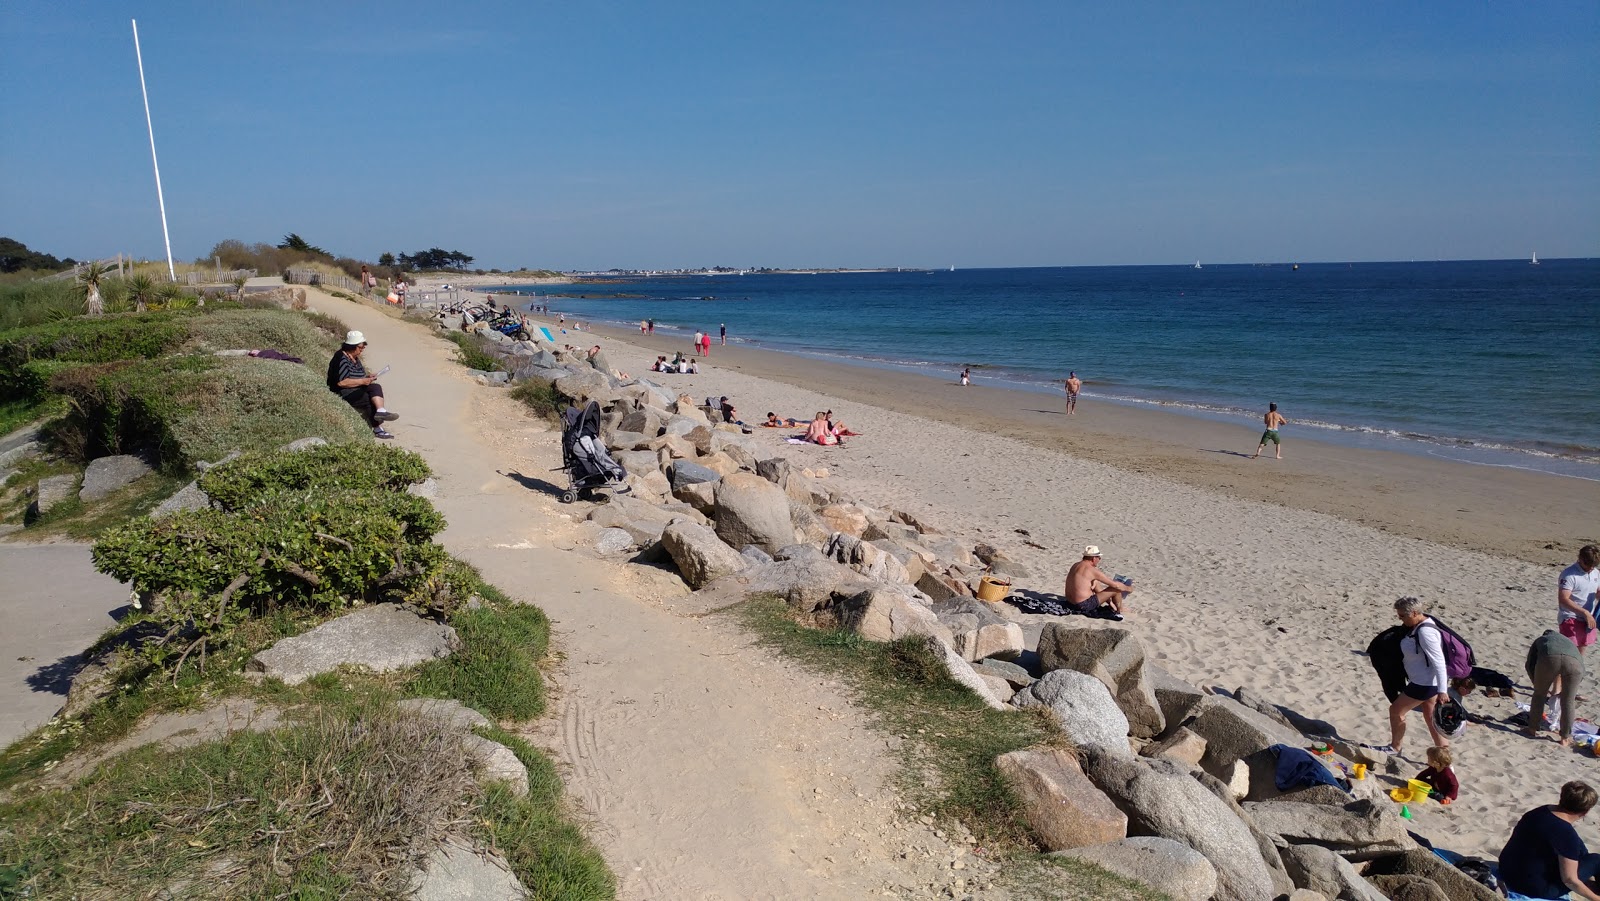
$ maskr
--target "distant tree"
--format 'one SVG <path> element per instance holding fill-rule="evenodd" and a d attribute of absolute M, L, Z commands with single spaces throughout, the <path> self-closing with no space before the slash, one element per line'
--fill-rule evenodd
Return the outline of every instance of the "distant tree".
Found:
<path fill-rule="evenodd" d="M 396 260 L 393 254 L 388 252 L 383 252 L 378 259 L 378 263 L 380 266 L 391 267 L 396 264 Z"/>
<path fill-rule="evenodd" d="M 276 246 L 280 249 L 289 250 L 317 257 L 333 257 L 330 253 L 321 248 L 310 244 L 298 235 L 294 233 L 290 233 Z"/>
<path fill-rule="evenodd" d="M 28 269 L 58 271 L 68 268 L 72 265 L 71 261 L 62 261 L 51 255 L 33 251 L 20 242 L 10 238 L 0 237 L 0 272 L 10 273 Z"/>

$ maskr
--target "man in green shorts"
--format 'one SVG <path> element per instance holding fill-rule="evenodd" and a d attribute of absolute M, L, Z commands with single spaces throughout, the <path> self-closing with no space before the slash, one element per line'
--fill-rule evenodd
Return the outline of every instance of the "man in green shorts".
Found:
<path fill-rule="evenodd" d="M 1276 459 L 1281 459 L 1281 443 L 1278 429 L 1287 422 L 1286 418 L 1277 412 L 1277 407 L 1275 403 L 1269 403 L 1269 410 L 1264 416 L 1265 429 L 1263 433 L 1257 451 L 1250 459 L 1257 459 L 1269 441 L 1275 445 Z"/>

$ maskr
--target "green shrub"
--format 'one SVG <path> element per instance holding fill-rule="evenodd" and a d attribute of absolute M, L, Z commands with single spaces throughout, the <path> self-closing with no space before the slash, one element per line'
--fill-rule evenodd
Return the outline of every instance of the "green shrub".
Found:
<path fill-rule="evenodd" d="M 305 360 L 308 366 L 318 367 L 325 365 L 338 344 L 304 315 L 286 310 L 254 310 L 243 309 L 219 311 L 187 320 L 190 337 L 185 347 L 205 351 L 235 349 L 274 348 Z"/>
<path fill-rule="evenodd" d="M 552 421 L 559 421 L 560 414 L 567 406 L 566 401 L 555 388 L 552 382 L 537 378 L 530 378 L 516 384 L 511 391 L 511 396 L 525 404 L 535 414 Z"/>
<path fill-rule="evenodd" d="M 326 388 L 323 376 L 302 365 L 245 357 L 217 358 L 205 354 L 70 368 L 53 376 L 49 388 L 69 399 L 69 413 L 50 428 L 50 437 L 61 451 L 84 461 L 107 454 L 143 451 L 154 454 L 165 469 L 179 472 L 199 460 L 217 460 L 234 450 L 246 452 L 271 450 L 302 437 L 320 436 L 332 443 L 370 441 L 370 432 L 356 412 Z"/>
<path fill-rule="evenodd" d="M 374 490 L 401 491 L 408 485 L 422 482 L 431 474 L 425 460 L 415 453 L 386 445 L 336 444 L 324 445 L 293 453 L 249 454 L 214 467 L 201 476 L 200 486 L 215 503 L 228 510 L 238 510 L 280 493 L 343 490 Z"/>
<path fill-rule="evenodd" d="M 25 281 L 0 284 L 0 329 L 12 329 L 42 324 L 69 318 L 84 312 L 84 298 L 78 293 L 76 283 L 68 279 Z"/>
<path fill-rule="evenodd" d="M 457 361 L 471 369 L 482 371 L 507 371 L 501 360 L 489 353 L 487 341 L 467 333 L 454 332 L 449 334 L 449 338 L 459 346 Z"/>
<path fill-rule="evenodd" d="M 95 567 L 154 599 L 146 616 L 174 634 L 183 631 L 189 639 L 188 648 L 228 644 L 231 634 L 245 621 L 285 606 L 326 612 L 354 603 L 386 600 L 408 602 L 446 617 L 470 597 L 477 581 L 431 539 L 446 523 L 426 500 L 402 492 L 336 491 L 275 495 L 270 501 L 236 512 L 208 509 L 185 511 L 160 520 L 141 519 L 105 532 L 92 548 Z M 175 650 L 162 643 L 148 652 L 165 661 Z"/>
<path fill-rule="evenodd" d="M 162 356 L 175 350 L 190 335 L 181 313 L 147 313 L 138 315 L 75 319 L 0 332 L 0 398 L 19 397 L 22 367 L 31 361 L 52 360 L 61 362 L 100 363 Z"/>

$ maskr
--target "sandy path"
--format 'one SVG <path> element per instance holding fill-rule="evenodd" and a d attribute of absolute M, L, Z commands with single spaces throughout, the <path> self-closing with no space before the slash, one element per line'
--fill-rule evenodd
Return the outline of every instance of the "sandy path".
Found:
<path fill-rule="evenodd" d="M 1528 643 L 1554 624 L 1557 567 L 1454 548 L 1320 513 L 1204 490 L 1174 478 L 1135 472 L 1042 448 L 1033 442 L 980 432 L 722 368 L 717 347 L 702 374 L 658 376 L 670 389 L 697 397 L 728 394 L 746 421 L 759 421 L 769 409 L 791 417 L 826 408 L 864 435 L 841 448 L 782 444 L 783 431 L 755 428 L 758 439 L 796 460 L 831 469 L 830 484 L 866 502 L 927 514 L 947 530 L 1002 547 L 1033 571 L 1019 586 L 1059 593 L 1065 570 L 1088 542 L 1103 546 L 1106 566 L 1139 581 L 1130 623 L 1160 663 L 1181 678 L 1230 691 L 1248 685 L 1274 701 L 1335 724 L 1346 737 L 1381 744 L 1388 740 L 1386 704 L 1363 651 L 1371 637 L 1395 622 L 1391 603 L 1401 595 L 1420 595 L 1475 645 L 1480 664 L 1509 674 L 1528 693 L 1522 666 Z M 1474 727 L 1454 744 L 1463 797 L 1449 809 L 1432 806 L 1417 813 L 1417 831 L 1460 852 L 1495 856 L 1521 812 L 1554 799 L 1562 782 L 1600 774 L 1594 758 L 1562 750 L 1549 740 L 1531 741 L 1502 726 Z M 603 343 L 613 365 L 632 373 L 645 372 L 657 351 L 612 337 Z M 1415 715 L 1405 750 L 1419 762 L 1428 739 L 1420 717 Z M 1470 708 L 1499 718 L 1512 713 L 1511 701 L 1472 698 Z M 1563 479 L 1591 511 L 1600 497 L 1595 483 Z M 831 381 L 876 379 L 876 371 L 838 367 Z M 1600 825 L 1586 821 L 1579 829 L 1591 846 L 1600 845 Z M 1600 710 L 1592 700 L 1579 710 L 1592 719 Z M 1600 697 L 1592 671 L 1586 694 Z M 1448 507 L 1453 499 L 1439 495 L 1429 502 Z M 1600 670 L 1600 656 L 1590 653 L 1590 670 Z M 1240 460 L 1239 470 L 1263 463 Z"/>
<path fill-rule="evenodd" d="M 684 589 L 667 581 L 641 582 L 636 568 L 618 566 L 572 550 L 577 532 L 570 517 L 588 506 L 561 507 L 550 485 L 559 482 L 559 435 L 531 418 L 502 391 L 475 385 L 452 359 L 454 349 L 418 325 L 401 322 L 378 310 L 313 292 L 313 305 L 366 332 L 370 363 L 395 367 L 383 380 L 391 408 L 404 417 L 390 426 L 400 445 L 424 454 L 437 475 L 436 503 L 451 523 L 439 540 L 510 594 L 539 604 L 555 622 L 555 650 L 565 658 L 554 674 L 554 712 L 535 733 L 564 765 L 568 788 L 592 822 L 592 832 L 619 879 L 623 899 L 859 898 L 882 893 L 926 897 L 962 880 L 982 879 L 986 868 L 970 860 L 958 874 L 950 866 L 960 852 L 908 817 L 885 782 L 893 775 L 892 757 L 883 737 L 869 730 L 836 684 L 769 657 L 723 619 L 676 616 L 662 603 Z"/>

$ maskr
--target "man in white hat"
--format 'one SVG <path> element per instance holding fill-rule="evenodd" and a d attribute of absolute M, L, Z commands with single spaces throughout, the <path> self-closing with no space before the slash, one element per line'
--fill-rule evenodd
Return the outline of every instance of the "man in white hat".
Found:
<path fill-rule="evenodd" d="M 1131 583 L 1116 580 L 1099 569 L 1101 553 L 1097 545 L 1089 545 L 1084 548 L 1082 559 L 1071 567 L 1066 577 L 1065 594 L 1069 608 L 1080 614 L 1093 617 L 1121 621 L 1127 595 L 1133 591 Z"/>
<path fill-rule="evenodd" d="M 385 406 L 384 390 L 376 381 L 376 377 L 369 375 L 361 359 L 367 343 L 363 333 L 357 330 L 349 330 L 339 351 L 334 354 L 329 363 L 327 373 L 327 383 L 329 390 L 339 395 L 360 413 L 372 428 L 374 436 L 381 439 L 391 439 L 395 436 L 382 427 L 381 423 L 398 419 L 398 415 L 387 410 Z"/>

